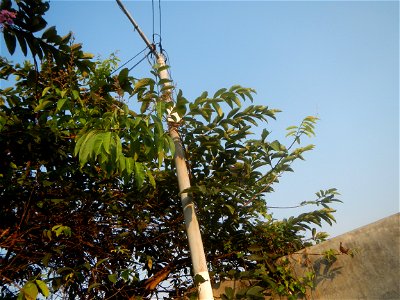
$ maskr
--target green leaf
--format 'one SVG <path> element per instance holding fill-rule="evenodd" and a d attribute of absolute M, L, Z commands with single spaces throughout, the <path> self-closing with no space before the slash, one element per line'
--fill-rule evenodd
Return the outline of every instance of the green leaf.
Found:
<path fill-rule="evenodd" d="M 67 98 L 62 98 L 58 100 L 57 103 L 57 111 L 61 111 L 63 108 L 67 100 Z"/>
<path fill-rule="evenodd" d="M 134 159 L 130 157 L 127 157 L 121 156 L 119 160 L 118 161 L 121 167 L 121 172 L 126 173 L 124 174 L 128 175 L 132 174 L 134 166 Z"/>
<path fill-rule="evenodd" d="M 62 37 L 61 36 L 61 40 L 60 42 L 64 44 L 67 44 L 70 40 L 72 36 L 72 32 L 69 32 L 69 33 L 65 35 Z"/>
<path fill-rule="evenodd" d="M 297 126 L 290 126 L 285 129 L 288 131 L 290 131 L 296 129 L 297 131 Z"/>
<path fill-rule="evenodd" d="M 53 101 L 47 100 L 44 101 L 40 103 L 39 104 L 39 105 L 35 107 L 34 112 L 39 112 L 37 111 L 43 110 L 52 104 L 53 104 Z"/>
<path fill-rule="evenodd" d="M 195 104 L 197 104 L 197 105 L 205 101 L 206 101 L 207 95 L 208 97 L 208 92 L 206 91 L 204 91 L 199 97 L 195 99 Z"/>
<path fill-rule="evenodd" d="M 271 148 L 276 151 L 280 151 L 281 149 L 281 144 L 276 140 L 274 141 L 270 144 L 270 146 Z"/>
<path fill-rule="evenodd" d="M 164 116 L 165 108 L 165 102 L 163 101 L 158 101 L 156 104 L 157 117 L 160 119 Z"/>
<path fill-rule="evenodd" d="M 114 284 L 117 282 L 118 277 L 116 273 L 108 275 L 108 280 Z"/>
<path fill-rule="evenodd" d="M 89 293 L 92 289 L 93 289 L 99 286 L 101 286 L 101 284 L 99 283 L 95 283 L 91 284 L 88 288 Z"/>
<path fill-rule="evenodd" d="M 229 211 L 231 215 L 233 215 L 235 211 L 235 208 L 233 206 L 226 204 L 223 205 L 227 208 L 228 208 Z"/>
<path fill-rule="evenodd" d="M 113 150 L 111 151 L 114 158 L 115 156 L 116 160 L 117 161 L 121 158 L 119 157 L 123 157 L 122 151 L 122 147 L 121 140 L 117 133 L 113 132 L 112 135 L 112 146 L 114 146 L 110 148 Z"/>
<path fill-rule="evenodd" d="M 316 239 L 315 238 L 317 233 L 316 231 L 316 228 L 312 228 L 312 238 Z"/>
<path fill-rule="evenodd" d="M 94 54 L 90 53 L 84 52 L 81 56 L 80 58 L 85 59 L 92 59 L 94 56 Z"/>
<path fill-rule="evenodd" d="M 38 290 L 37 285 L 32 282 L 27 282 L 22 289 L 24 295 L 26 300 L 36 300 L 38 294 Z"/>
<path fill-rule="evenodd" d="M 37 32 L 45 28 L 47 24 L 47 22 L 40 16 L 36 16 L 32 18 L 32 22 L 30 28 L 31 31 L 33 32 Z"/>
<path fill-rule="evenodd" d="M 200 274 L 196 274 L 194 277 L 194 284 L 197 285 L 201 284 L 205 282 L 206 282 L 206 278 L 205 280 Z"/>
<path fill-rule="evenodd" d="M 252 252 L 256 252 L 261 251 L 263 250 L 263 246 L 259 245 L 252 245 L 248 247 L 248 250 Z"/>
<path fill-rule="evenodd" d="M 126 283 L 129 279 L 130 273 L 130 270 L 128 269 L 126 269 L 122 271 L 121 273 L 121 277 Z"/>
<path fill-rule="evenodd" d="M 167 86 L 163 86 L 161 89 L 162 93 L 163 92 L 176 88 L 172 85 L 165 85 Z"/>
<path fill-rule="evenodd" d="M 162 65 L 164 66 L 160 66 L 157 70 L 159 72 L 164 71 L 162 70 L 166 70 L 170 68 L 168 65 Z M 164 79 L 160 80 L 161 81 Z"/>
<path fill-rule="evenodd" d="M 80 43 L 76 43 L 78 44 L 74 44 L 70 47 L 72 51 L 76 51 L 81 49 L 82 48 L 82 44 Z"/>
<path fill-rule="evenodd" d="M 15 35 L 17 36 L 18 41 L 20 45 L 20 47 L 25 57 L 26 55 L 27 57 L 27 46 L 26 42 L 25 37 L 19 34 Z"/>
<path fill-rule="evenodd" d="M 35 281 L 41 292 L 45 297 L 48 297 L 50 293 L 49 290 L 49 289 L 44 281 L 41 280 L 37 280 Z"/>
<path fill-rule="evenodd" d="M 165 149 L 167 153 L 168 149 L 173 157 L 175 153 L 175 144 L 172 138 L 168 135 L 164 135 L 164 139 L 165 138 L 167 142 L 165 143 L 164 141 L 164 146 L 169 148 L 167 149 Z"/>
<path fill-rule="evenodd" d="M 97 267 L 101 265 L 103 263 L 109 259 L 107 258 L 105 258 L 100 260 L 96 263 L 95 267 Z"/>
<path fill-rule="evenodd" d="M 51 257 L 52 256 L 51 253 L 45 253 L 47 254 L 43 257 L 42 262 L 45 267 L 47 267 Z M 46 232 L 50 232 L 50 236 L 51 234 L 51 232 L 49 231 Z"/>
<path fill-rule="evenodd" d="M 138 188 L 142 187 L 145 177 L 145 173 L 144 168 L 142 163 L 136 162 L 135 161 L 134 166 L 135 178 L 136 184 Z"/>
<path fill-rule="evenodd" d="M 252 255 L 248 255 L 247 258 L 248 259 L 254 261 L 263 261 L 264 259 L 264 257 L 260 255 L 256 254 L 250 254 Z"/>
<path fill-rule="evenodd" d="M 150 105 L 150 101 L 143 101 L 141 106 L 140 109 L 140 113 L 143 114 L 144 114 Z"/>
<path fill-rule="evenodd" d="M 42 35 L 42 39 L 47 39 L 53 41 L 54 39 L 57 35 L 57 33 L 56 26 L 52 26 L 47 29 L 46 29 Z"/>
<path fill-rule="evenodd" d="M 46 96 L 46 93 L 52 88 L 49 86 L 44 88 L 42 94 L 42 98 L 45 94 Z"/>
<path fill-rule="evenodd" d="M 232 109 L 228 114 L 226 118 L 227 119 L 229 120 L 231 118 L 241 109 L 239 108 L 234 108 L 236 109 Z"/>
<path fill-rule="evenodd" d="M 259 286 L 254 286 L 250 288 L 246 293 L 247 296 L 253 297 L 257 299 L 264 299 L 264 296 L 262 292 L 264 291 L 264 288 Z"/>
<path fill-rule="evenodd" d="M 214 102 L 213 100 L 212 105 L 217 113 L 219 117 L 223 116 L 223 112 L 219 104 L 215 101 Z"/>
<path fill-rule="evenodd" d="M 79 137 L 76 144 L 75 145 L 74 152 L 74 156 L 77 156 L 83 143 L 85 140 L 88 133 L 84 133 L 83 135 Z"/>
<path fill-rule="evenodd" d="M 214 94 L 214 98 L 218 98 L 221 94 L 227 91 L 227 89 L 226 88 L 222 88 L 220 89 Z"/>
<path fill-rule="evenodd" d="M 76 100 L 80 99 L 79 98 L 80 93 L 79 95 L 79 91 L 75 90 L 72 90 L 73 99 Z"/>
<path fill-rule="evenodd" d="M 91 151 L 91 155 L 89 156 L 96 158 L 101 152 L 103 148 L 103 142 L 105 133 L 98 133 L 98 134 L 94 136 L 92 140 L 93 140 L 93 145 Z"/>
<path fill-rule="evenodd" d="M 103 147 L 107 154 L 110 154 L 110 146 L 112 142 L 113 141 L 114 141 L 112 134 L 112 132 L 104 132 L 102 136 L 102 143 Z"/>
<path fill-rule="evenodd" d="M 146 170 L 146 174 L 149 180 L 149 181 L 153 188 L 156 188 L 156 184 L 155 179 L 150 170 Z"/>
<path fill-rule="evenodd" d="M 134 85 L 134 89 L 137 90 L 141 88 L 142 87 L 149 85 L 154 85 L 154 80 L 150 78 L 144 78 L 140 80 Z"/>
<path fill-rule="evenodd" d="M 83 135 L 78 141 L 75 147 L 75 156 L 78 152 L 79 154 L 79 158 L 81 166 L 82 166 L 87 162 L 90 157 L 91 151 L 92 153 L 94 139 L 92 138 L 97 134 L 98 130 L 93 130 Z M 82 139 L 82 142 L 79 141 Z"/>
<path fill-rule="evenodd" d="M 52 231 L 55 232 L 57 237 L 63 234 L 67 236 L 71 236 L 72 232 L 71 233 L 71 228 L 67 226 L 61 225 L 56 225 L 52 227 Z"/>
<path fill-rule="evenodd" d="M 173 112 L 177 112 L 180 117 L 183 117 L 186 113 L 187 109 L 186 105 L 190 102 L 187 99 L 182 96 L 182 92 L 183 91 L 179 90 L 176 103 L 174 108 L 173 111 Z"/>
<path fill-rule="evenodd" d="M 9 52 L 11 55 L 14 54 L 16 46 L 16 39 L 15 35 L 11 33 L 6 29 L 3 30 L 4 39 L 6 43 L 7 48 Z"/>
<path fill-rule="evenodd" d="M 125 68 L 121 70 L 118 76 L 118 81 L 122 83 L 123 82 L 128 78 L 129 70 L 128 68 Z"/>

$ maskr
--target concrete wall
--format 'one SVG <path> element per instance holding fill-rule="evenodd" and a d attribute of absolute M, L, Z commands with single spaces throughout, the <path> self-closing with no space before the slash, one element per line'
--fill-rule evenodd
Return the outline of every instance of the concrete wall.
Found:
<path fill-rule="evenodd" d="M 305 249 L 301 252 L 308 254 L 308 266 L 312 266 L 317 274 L 315 281 L 315 288 L 309 291 L 308 299 L 400 299 L 400 215 L 399 213 L 373 223 L 331 239 L 323 243 Z M 354 256 L 343 254 L 337 255 L 337 261 L 331 262 L 317 254 L 333 248 L 339 253 L 340 241 Z M 300 263 L 299 255 L 292 255 L 290 260 L 298 274 L 304 272 L 305 266 Z"/>
<path fill-rule="evenodd" d="M 364 299 L 387 299 L 400 300 L 400 215 L 399 213 L 331 239 L 318 245 L 307 248 L 289 258 L 296 274 L 300 276 L 310 268 L 314 269 L 316 276 L 314 281 L 315 287 L 309 290 L 306 299 L 324 299 L 341 300 Z M 227 281 L 213 291 L 216 298 L 225 291 L 225 286 L 238 286 L 246 283 Z M 336 260 L 332 261 L 326 259 L 321 254 L 332 248 L 336 254 Z M 345 249 L 350 249 L 348 254 L 341 253 L 339 247 L 341 241 Z"/>

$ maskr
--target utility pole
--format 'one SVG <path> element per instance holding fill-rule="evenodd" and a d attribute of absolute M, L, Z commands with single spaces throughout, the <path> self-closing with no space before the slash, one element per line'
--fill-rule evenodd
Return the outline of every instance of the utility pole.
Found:
<path fill-rule="evenodd" d="M 175 145 L 175 152 L 174 157 L 179 187 L 181 194 L 181 201 L 183 210 L 191 257 L 194 275 L 200 275 L 205 281 L 198 284 L 198 299 L 203 300 L 209 300 L 214 299 L 206 261 L 203 243 L 193 201 L 191 197 L 188 193 L 182 193 L 182 191 L 190 187 L 190 181 L 183 147 L 178 129 L 180 119 L 178 115 L 174 113 L 174 118 L 172 118 L 169 110 L 168 120 L 169 134 Z M 157 52 L 155 45 L 150 42 L 141 30 L 138 25 L 124 6 L 120 0 L 116 0 L 119 6 L 128 18 L 151 51 L 157 59 L 157 63 L 160 67 L 165 65 L 165 60 L 162 54 Z M 167 70 L 164 69 L 159 72 L 160 79 L 167 79 L 163 86 L 171 86 L 170 79 Z M 172 93 L 168 89 L 168 102 L 172 101 Z"/>

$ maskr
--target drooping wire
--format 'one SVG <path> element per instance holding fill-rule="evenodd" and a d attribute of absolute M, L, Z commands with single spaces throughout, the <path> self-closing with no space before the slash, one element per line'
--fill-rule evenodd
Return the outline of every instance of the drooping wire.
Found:
<path fill-rule="evenodd" d="M 146 50 L 149 48 L 147 47 L 145 48 L 138 53 L 123 64 L 120 66 L 115 70 L 111 73 L 111 75 L 119 70 L 130 62 L 141 54 Z M 145 58 L 147 56 L 146 54 Z M 136 63 L 135 67 L 137 65 Z"/>
<path fill-rule="evenodd" d="M 148 56 L 153 52 L 151 52 L 146 55 L 134 65 L 128 70 L 130 71 L 136 67 L 137 66 L 143 61 L 147 58 L 148 58 Z"/>

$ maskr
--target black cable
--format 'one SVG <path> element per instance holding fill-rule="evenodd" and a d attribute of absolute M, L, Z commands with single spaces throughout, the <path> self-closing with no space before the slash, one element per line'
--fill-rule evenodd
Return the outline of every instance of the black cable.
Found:
<path fill-rule="evenodd" d="M 161 0 L 158 0 L 158 4 L 159 22 L 159 33 L 156 33 L 155 30 L 155 13 L 154 0 L 152 0 L 152 37 L 153 43 L 154 45 L 158 45 L 160 50 L 160 53 L 162 53 L 162 34 L 161 36 L 162 28 L 162 17 L 161 4 Z M 158 36 L 159 40 L 156 44 L 155 40 L 155 37 Z"/>
<path fill-rule="evenodd" d="M 162 32 L 162 15 L 161 4 L 161 0 L 158 0 L 159 6 L 159 30 L 160 42 L 160 46 L 161 48 Z"/>
<path fill-rule="evenodd" d="M 151 52 L 146 55 L 139 61 L 133 66 L 128 70 L 130 71 L 136 67 L 137 66 L 148 57 Z"/>
<path fill-rule="evenodd" d="M 162 53 L 165 58 L 165 63 L 166 63 L 170 60 L 169 57 L 169 56 L 166 50 L 164 48 Z"/>
<path fill-rule="evenodd" d="M 111 75 L 122 68 L 123 67 L 138 56 L 146 50 L 149 48 L 147 47 L 146 47 L 134 56 L 119 67 L 111 73 Z"/>
<path fill-rule="evenodd" d="M 153 32 L 152 36 L 153 42 L 154 45 L 158 45 L 160 50 L 160 53 L 162 53 L 162 38 L 161 34 L 162 28 L 162 19 L 161 4 L 161 0 L 158 0 L 158 4 L 159 22 L 159 33 L 156 33 L 155 30 L 155 13 L 154 0 L 152 0 L 152 26 Z M 155 40 L 155 37 L 158 36 L 159 40 L 156 44 Z"/>
<path fill-rule="evenodd" d="M 155 17 L 154 8 L 154 0 L 152 0 L 152 31 L 153 45 L 155 42 L 154 38 L 155 32 L 155 19 L 154 15 Z"/>

